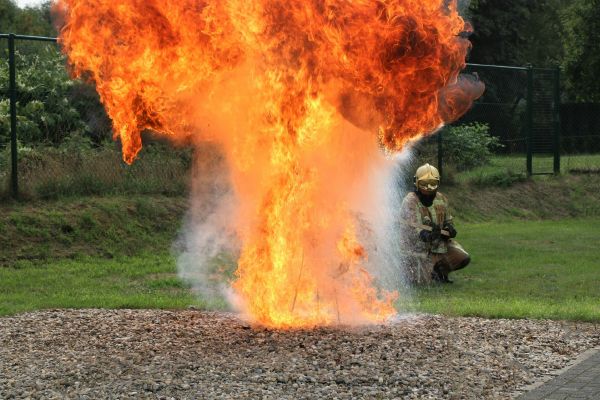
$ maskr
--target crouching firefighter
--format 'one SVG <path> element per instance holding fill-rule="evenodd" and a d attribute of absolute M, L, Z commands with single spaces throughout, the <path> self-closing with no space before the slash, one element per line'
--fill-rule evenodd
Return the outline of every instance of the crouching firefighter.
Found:
<path fill-rule="evenodd" d="M 450 272 L 463 268 L 469 264 L 470 256 L 455 239 L 457 233 L 450 214 L 446 197 L 438 191 L 440 180 L 439 170 L 429 164 L 425 164 L 417 169 L 414 178 L 415 190 L 407 194 L 403 200 L 401 214 L 402 236 L 401 240 L 403 253 L 405 257 L 406 277 L 411 283 L 427 283 L 434 281 L 445 283 L 452 283 L 448 276 Z"/>

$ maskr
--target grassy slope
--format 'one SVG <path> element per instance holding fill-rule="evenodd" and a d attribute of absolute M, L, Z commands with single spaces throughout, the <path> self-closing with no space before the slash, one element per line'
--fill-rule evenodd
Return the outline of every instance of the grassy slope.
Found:
<path fill-rule="evenodd" d="M 459 185 L 442 188 L 449 198 L 451 207 L 455 212 L 458 219 L 467 222 L 500 221 L 511 219 L 527 220 L 576 218 L 600 216 L 600 175 L 591 174 L 589 175 L 566 175 L 558 177 L 536 177 L 536 179 L 515 184 L 507 188 L 479 187 L 467 185 Z"/>
<path fill-rule="evenodd" d="M 517 317 L 542 317 L 599 320 L 600 284 L 596 260 L 600 259 L 600 249 L 595 246 L 600 213 L 600 177 L 592 176 L 565 176 L 558 179 L 541 179 L 516 185 L 507 189 L 477 189 L 464 186 L 445 187 L 457 217 L 461 241 L 473 255 L 473 264 L 463 271 L 457 272 L 455 285 L 419 290 L 412 302 L 404 307 L 454 314 Z M 185 198 L 158 196 L 131 196 L 103 198 L 77 198 L 43 203 L 5 204 L 0 206 L 0 315 L 41 308 L 66 307 L 144 307 L 181 308 L 187 305 L 206 306 L 194 298 L 188 288 L 177 279 L 175 262 L 170 250 L 188 203 Z M 495 220 L 503 223 L 482 222 Z M 541 221 L 550 217 L 554 221 Z"/>
<path fill-rule="evenodd" d="M 179 308 L 189 305 L 204 306 L 176 276 L 175 260 L 171 253 L 171 247 L 187 206 L 186 198 L 157 196 L 66 199 L 61 201 L 4 205 L 0 207 L 0 297 L 0 315 L 42 308 L 76 307 L 137 308 L 155 307 L 164 308 Z"/>
<path fill-rule="evenodd" d="M 131 256 L 147 251 L 163 253 L 168 252 L 187 206 L 187 201 L 180 197 L 148 196 L 88 198 L 74 198 L 53 202 L 43 202 L 5 205 L 0 207 L 0 248 L 7 250 L 0 252 L 0 266 L 9 266 L 22 260 L 41 261 L 90 256 L 108 259 L 117 256 Z"/>

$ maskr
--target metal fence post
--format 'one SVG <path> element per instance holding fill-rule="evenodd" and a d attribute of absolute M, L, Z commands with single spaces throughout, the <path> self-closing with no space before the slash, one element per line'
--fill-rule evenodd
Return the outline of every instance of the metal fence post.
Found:
<path fill-rule="evenodd" d="M 533 148 L 533 87 L 534 71 L 532 65 L 528 65 L 527 70 L 527 108 L 526 112 L 527 122 L 526 120 L 527 138 L 526 142 L 527 144 L 527 157 L 526 161 L 527 175 L 531 176 L 533 172 L 532 164 Z"/>
<path fill-rule="evenodd" d="M 554 138 L 553 142 L 554 148 L 554 174 L 556 175 L 560 173 L 561 132 L 560 109 L 560 104 L 561 100 L 560 95 L 560 67 L 556 66 L 554 74 L 554 86 L 555 84 L 554 91 Z"/>
<path fill-rule="evenodd" d="M 15 34 L 9 34 L 8 38 L 9 60 L 9 87 L 10 109 L 11 148 L 11 181 L 12 195 L 15 199 L 18 198 L 19 193 L 18 188 L 18 164 L 17 133 L 17 115 L 16 82 L 15 49 Z"/>

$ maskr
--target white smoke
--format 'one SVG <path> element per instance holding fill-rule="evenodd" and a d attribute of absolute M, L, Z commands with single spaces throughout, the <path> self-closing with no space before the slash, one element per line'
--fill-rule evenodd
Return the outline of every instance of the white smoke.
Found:
<path fill-rule="evenodd" d="M 198 145 L 195 152 L 189 209 L 180 235 L 174 246 L 177 257 L 178 275 L 185 281 L 189 283 L 197 296 L 204 301 L 207 308 L 222 308 L 227 307 L 229 284 L 233 277 L 239 250 L 239 244 L 235 233 L 232 229 L 232 220 L 235 216 L 236 199 L 229 181 L 228 169 L 224 157 L 216 145 L 203 143 Z"/>

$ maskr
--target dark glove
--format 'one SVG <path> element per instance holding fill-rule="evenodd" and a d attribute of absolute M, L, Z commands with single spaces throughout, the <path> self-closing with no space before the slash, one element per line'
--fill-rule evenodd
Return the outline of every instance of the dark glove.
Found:
<path fill-rule="evenodd" d="M 425 242 L 431 242 L 439 239 L 441 235 L 441 229 L 438 225 L 434 224 L 432 224 L 432 229 L 431 231 L 424 229 L 420 231 L 419 236 L 420 239 Z"/>
<path fill-rule="evenodd" d="M 454 227 L 451 223 L 445 223 L 443 229 L 447 231 L 449 234 L 449 238 L 453 238 L 456 237 L 457 233 L 456 229 Z"/>
<path fill-rule="evenodd" d="M 420 231 L 419 236 L 420 240 L 427 243 L 432 241 L 432 232 L 424 229 Z"/>

